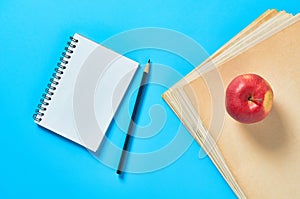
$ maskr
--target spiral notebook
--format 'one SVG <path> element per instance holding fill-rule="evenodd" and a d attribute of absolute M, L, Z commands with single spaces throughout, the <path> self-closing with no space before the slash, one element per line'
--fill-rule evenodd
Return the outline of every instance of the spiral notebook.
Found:
<path fill-rule="evenodd" d="M 82 36 L 76 33 L 70 40 L 57 67 L 41 99 L 35 114 L 34 115 L 34 120 L 37 124 L 77 143 L 95 152 L 98 148 L 105 134 L 138 67 L 138 63 Z"/>
<path fill-rule="evenodd" d="M 168 103 L 211 159 L 237 196 L 239 198 L 300 198 L 300 157 L 299 153 L 300 147 L 300 129 L 299 116 L 300 108 L 299 104 L 300 98 L 300 58 L 300 15 L 289 14 L 284 11 L 273 10 L 268 10 L 189 74 L 170 89 L 163 96 Z M 244 73 L 255 73 L 265 78 L 271 85 L 274 92 L 274 104 L 269 116 L 259 123 L 251 124 L 242 124 L 234 120 L 226 113 L 225 102 L 225 91 L 232 78 Z"/>

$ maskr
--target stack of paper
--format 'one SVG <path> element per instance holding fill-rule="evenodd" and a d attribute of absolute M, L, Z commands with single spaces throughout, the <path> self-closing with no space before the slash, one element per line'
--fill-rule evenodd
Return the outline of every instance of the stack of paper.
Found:
<path fill-rule="evenodd" d="M 300 94 L 300 15 L 294 16 L 283 11 L 268 10 L 216 52 L 208 59 L 166 92 L 163 96 L 166 101 L 174 111 L 197 141 L 207 153 L 235 193 L 240 198 L 300 198 L 300 143 L 300 124 L 298 120 Z M 274 93 L 274 101 L 273 108 L 269 116 L 261 122 L 253 124 L 242 124 L 234 120 L 226 113 L 225 104 L 225 90 L 232 79 L 241 74 L 254 73 L 260 75 L 270 83 Z"/>

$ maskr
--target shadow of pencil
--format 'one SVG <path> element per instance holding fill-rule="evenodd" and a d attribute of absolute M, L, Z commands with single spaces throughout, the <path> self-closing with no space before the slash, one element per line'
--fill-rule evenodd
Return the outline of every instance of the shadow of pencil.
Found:
<path fill-rule="evenodd" d="M 113 121 L 111 122 L 101 143 L 99 147 L 95 153 L 93 153 L 96 157 L 96 158 L 101 160 L 103 159 L 107 159 L 104 157 L 109 156 L 114 159 L 113 164 L 112 162 L 111 167 L 117 171 L 120 158 L 121 157 L 122 149 L 117 146 L 115 147 L 119 149 L 117 153 L 113 153 L 110 151 L 108 151 L 110 146 L 112 145 L 111 140 L 112 137 L 119 136 L 113 132 L 114 128 L 113 126 L 120 125 L 122 126 L 130 123 L 130 115 L 126 116 L 126 113 L 124 113 L 124 109 L 118 108 L 116 111 L 115 115 L 118 115 L 123 114 L 122 118 L 114 117 Z M 127 107 L 129 103 L 128 101 L 133 93 L 133 89 L 136 89 L 136 86 L 133 81 L 131 81 L 127 90 L 120 104 L 120 107 Z M 124 172 L 119 173 L 119 178 L 124 179 Z M 124 83 L 123 81 L 120 81 L 117 87 L 122 87 Z M 142 68 L 138 68 L 136 72 L 138 74 L 142 72 Z M 126 144 L 128 145 L 129 143 L 129 149 L 126 149 L 130 151 L 132 143 L 132 141 Z M 137 77 L 141 76 L 139 75 L 135 75 L 134 80 L 135 81 L 139 80 Z M 122 129 L 124 134 L 127 134 L 127 131 L 123 130 L 123 128 L 120 128 Z M 125 160 L 127 160 L 128 152 L 124 155 L 126 156 Z M 112 104 L 116 104 L 117 102 L 112 100 Z M 118 99 L 118 97 L 114 97 L 113 100 Z M 122 164 L 126 165 L 127 161 Z M 118 92 L 114 94 L 118 95 Z M 126 108 L 125 111 L 129 111 Z M 113 157 L 110 156 L 115 156 Z"/>
<path fill-rule="evenodd" d="M 147 83 L 149 79 L 148 71 L 146 74 L 143 69 L 143 73 L 141 82 L 139 85 L 138 93 L 136 98 L 134 107 L 129 124 L 129 125 L 126 137 L 124 143 L 123 148 L 118 167 L 117 172 L 122 180 L 123 178 L 124 180 L 124 175 L 126 172 L 126 167 L 128 164 L 129 159 L 128 159 L 133 143 L 134 134 L 138 125 L 137 124 L 139 120 L 141 113 L 140 109 L 142 108 L 143 102 L 144 97 L 145 99 L 145 95 L 148 85 Z M 150 59 L 148 62 L 149 63 Z M 144 92 L 142 91 L 145 90 Z"/>
<path fill-rule="evenodd" d="M 102 162 L 106 165 L 107 164 L 115 171 L 117 170 L 118 166 L 118 161 L 121 155 L 115 151 L 111 151 L 111 147 L 112 145 L 111 140 L 110 138 L 114 136 L 113 128 L 115 121 L 112 121 L 108 128 L 108 129 L 103 139 L 96 152 L 94 152 L 90 151 L 90 152 L 97 160 L 101 162 L 104 161 L 109 161 L 107 162 Z M 121 173 L 117 176 L 119 176 L 119 178 L 123 180 L 124 178 L 124 173 Z M 110 163 L 111 159 L 116 160 L 112 162 L 111 161 Z M 122 152 L 121 148 L 118 152 Z M 110 157 L 108 160 L 108 156 Z"/>
<path fill-rule="evenodd" d="M 117 173 L 119 174 L 119 178 L 123 180 L 125 179 L 126 169 L 127 164 L 128 166 L 129 159 L 129 157 L 128 159 L 133 143 L 132 145 L 133 141 L 133 137 L 131 135 L 130 138 L 128 142 L 127 150 L 121 152 L 124 153 L 123 156 L 120 157 L 124 159 L 122 161 L 120 158 L 120 171 L 118 168 Z"/>
<path fill-rule="evenodd" d="M 124 145 L 123 147 L 123 151 L 121 148 L 121 154 L 117 154 L 120 156 L 114 156 L 115 160 L 119 160 L 116 164 L 115 163 L 113 165 L 119 175 L 119 178 L 123 180 L 125 179 L 126 167 L 128 165 L 129 159 L 128 157 L 132 148 L 133 142 L 134 133 L 136 129 L 138 120 L 141 113 L 140 111 L 136 111 L 134 114 L 135 109 L 134 108 L 132 115 L 136 114 L 135 115 L 136 117 L 131 116 L 131 118 L 125 118 L 127 121 L 127 119 L 131 119 L 128 123 L 128 132 L 123 132 L 129 134 L 130 136 L 125 135 L 129 138 L 125 139 Z M 104 155 L 110 152 L 106 150 L 106 146 L 109 145 L 109 140 L 113 133 L 112 130 L 113 123 L 117 122 L 115 121 L 110 124 L 106 134 L 100 145 L 98 149 L 94 154 L 98 159 L 101 159 L 101 156 L 106 156 Z M 139 87 L 143 86 L 145 90 L 146 90 L 148 86 L 147 83 L 145 84 L 139 84 Z M 144 98 L 144 96 L 146 92 L 142 92 L 140 98 L 135 100 L 136 101 Z M 131 81 L 129 86 L 129 90 L 135 88 Z M 140 103 L 138 109 L 140 109 L 143 103 L 143 99 Z M 142 68 L 138 68 L 137 72 L 143 72 Z M 126 99 L 130 93 L 127 91 L 125 95 Z M 117 109 L 116 114 L 119 114 L 120 109 Z M 122 86 L 122 82 L 121 80 L 118 86 Z M 125 101 L 122 101 L 120 105 L 124 105 Z M 131 120 L 132 120 L 133 124 L 130 124 Z M 109 154 L 112 155 L 117 155 L 115 154 Z M 113 104 L 116 102 L 112 102 Z"/>

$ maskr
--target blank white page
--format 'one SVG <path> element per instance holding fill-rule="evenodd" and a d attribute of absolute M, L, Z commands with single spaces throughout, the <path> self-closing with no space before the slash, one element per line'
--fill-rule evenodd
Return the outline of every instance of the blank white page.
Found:
<path fill-rule="evenodd" d="M 46 95 L 52 99 L 43 101 L 48 103 L 48 105 L 42 105 L 45 111 L 40 110 L 44 115 L 39 117 L 35 122 L 44 127 L 85 147 L 93 151 L 97 150 L 122 99 L 138 67 L 138 63 L 125 57 L 90 40 L 76 33 L 73 38 L 79 42 L 72 41 L 70 45 L 76 45 L 75 49 L 69 46 L 69 50 L 73 51 L 72 53 L 66 52 L 67 56 L 71 56 L 69 59 L 65 58 L 68 62 L 66 69 L 62 70 L 61 79 L 57 81 L 59 85 L 52 85 L 57 88 L 53 91 L 54 95 Z"/>

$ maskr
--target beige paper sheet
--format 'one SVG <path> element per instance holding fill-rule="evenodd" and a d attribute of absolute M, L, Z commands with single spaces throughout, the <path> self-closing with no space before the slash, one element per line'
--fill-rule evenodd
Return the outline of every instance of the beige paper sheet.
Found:
<path fill-rule="evenodd" d="M 266 79 L 271 85 L 274 91 L 274 106 L 269 116 L 262 122 L 250 125 L 241 124 L 233 120 L 225 111 L 225 104 L 222 108 L 225 114 L 223 128 L 220 132 L 213 132 L 213 137 L 217 140 L 217 144 L 225 160 L 236 180 L 248 198 L 300 198 L 300 124 L 299 120 L 300 108 L 299 104 L 300 100 L 300 22 L 298 22 L 253 47 L 229 61 L 221 65 L 217 69 L 223 81 L 224 90 L 231 80 L 239 74 L 248 73 L 255 73 L 260 75 Z M 186 86 L 187 95 L 193 95 L 191 99 L 195 108 L 199 110 L 199 114 L 207 129 L 211 129 L 212 117 L 211 111 L 214 109 L 214 101 L 209 97 L 214 91 L 210 90 L 207 85 L 213 84 L 216 71 L 212 71 L 198 78 Z M 219 100 L 224 101 L 224 95 L 225 89 L 223 92 L 217 93 Z M 194 91 L 190 93 L 191 88 Z"/>

